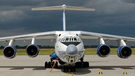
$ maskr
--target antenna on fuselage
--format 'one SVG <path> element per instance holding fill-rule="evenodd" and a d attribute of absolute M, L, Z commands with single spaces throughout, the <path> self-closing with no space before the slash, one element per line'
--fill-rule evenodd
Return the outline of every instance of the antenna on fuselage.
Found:
<path fill-rule="evenodd" d="M 66 31 L 66 19 L 65 12 L 66 10 L 70 10 L 83 11 L 95 11 L 95 9 L 85 8 L 81 7 L 67 6 L 64 4 L 61 6 L 57 6 L 45 7 L 33 8 L 30 10 L 62 10 L 63 12 L 63 31 Z"/>

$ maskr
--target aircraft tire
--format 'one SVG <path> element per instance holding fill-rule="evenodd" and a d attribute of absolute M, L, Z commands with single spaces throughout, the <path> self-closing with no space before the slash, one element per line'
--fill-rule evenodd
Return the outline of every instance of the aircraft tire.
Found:
<path fill-rule="evenodd" d="M 47 68 L 48 64 L 49 63 L 45 62 L 45 68 Z"/>
<path fill-rule="evenodd" d="M 83 66 L 84 68 L 89 67 L 89 62 L 83 62 Z"/>
<path fill-rule="evenodd" d="M 68 72 L 68 66 L 64 66 L 64 72 Z"/>
<path fill-rule="evenodd" d="M 74 68 L 73 67 L 72 72 L 76 72 L 76 68 Z"/>
<path fill-rule="evenodd" d="M 82 64 L 81 62 L 77 62 L 75 65 L 76 68 L 81 68 Z"/>
<path fill-rule="evenodd" d="M 53 67 L 54 63 L 55 62 L 51 62 L 51 67 Z"/>
<path fill-rule="evenodd" d="M 63 70 L 65 73 L 65 68 Z"/>
<path fill-rule="evenodd" d="M 51 68 L 51 62 L 48 63 L 48 68 Z"/>
<path fill-rule="evenodd" d="M 76 71 L 76 67 L 74 66 L 71 67 L 71 72 L 75 72 Z"/>
<path fill-rule="evenodd" d="M 58 68 L 58 62 L 56 62 L 55 67 L 56 68 Z"/>
<path fill-rule="evenodd" d="M 70 71 L 73 72 L 73 66 L 71 66 Z"/>
<path fill-rule="evenodd" d="M 76 72 L 76 68 L 74 68 L 74 72 Z"/>
<path fill-rule="evenodd" d="M 66 68 L 64 68 L 64 72 L 68 72 L 68 69 Z"/>
<path fill-rule="evenodd" d="M 68 72 L 68 69 L 64 68 L 64 72 Z"/>

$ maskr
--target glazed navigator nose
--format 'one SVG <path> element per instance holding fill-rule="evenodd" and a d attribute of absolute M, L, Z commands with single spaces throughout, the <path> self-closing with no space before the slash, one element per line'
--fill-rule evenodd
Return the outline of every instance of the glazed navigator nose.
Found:
<path fill-rule="evenodd" d="M 72 55 L 77 54 L 77 49 L 75 45 L 71 44 L 69 45 L 68 46 L 66 50 L 66 52 L 68 55 Z"/>

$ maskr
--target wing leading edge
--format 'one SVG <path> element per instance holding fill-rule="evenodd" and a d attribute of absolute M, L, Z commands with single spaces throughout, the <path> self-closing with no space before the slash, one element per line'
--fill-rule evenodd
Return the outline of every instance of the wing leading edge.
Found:
<path fill-rule="evenodd" d="M 51 31 L 49 32 L 34 33 L 32 34 L 18 35 L 14 36 L 2 37 L 1 36 L 0 41 L 7 41 L 12 39 L 15 40 L 28 40 L 33 38 L 40 39 L 51 39 L 56 38 L 56 31 Z"/>
<path fill-rule="evenodd" d="M 73 31 L 76 33 L 81 35 L 79 36 L 83 39 L 95 39 L 102 38 L 108 40 L 118 40 L 123 39 L 125 41 L 135 41 L 135 38 L 131 37 L 122 36 L 114 35 L 107 34 L 97 33 L 92 32 L 80 31 Z M 37 39 L 55 39 L 57 34 L 57 31 L 49 31 L 51 32 L 47 32 L 35 33 L 30 34 L 18 35 L 14 36 L 2 37 L 1 36 L 0 41 L 11 40 L 11 39 L 18 40 L 22 40 L 27 39 L 25 40 L 29 39 L 28 40 L 33 38 L 33 37 Z M 66 31 L 69 32 L 71 31 Z"/>
<path fill-rule="evenodd" d="M 135 38 L 131 37 L 122 36 L 114 35 L 107 34 L 97 33 L 91 32 L 81 31 L 80 36 L 82 39 L 95 39 L 102 38 L 108 40 L 118 40 L 123 39 L 125 41 L 135 41 Z"/>

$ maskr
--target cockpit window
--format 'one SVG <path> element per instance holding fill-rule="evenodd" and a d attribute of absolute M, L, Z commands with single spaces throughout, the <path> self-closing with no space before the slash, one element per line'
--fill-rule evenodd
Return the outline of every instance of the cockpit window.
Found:
<path fill-rule="evenodd" d="M 69 40 L 69 38 L 66 38 L 66 42 L 70 41 Z"/>
<path fill-rule="evenodd" d="M 62 38 L 61 42 L 80 42 L 79 38 L 73 37 L 64 37 L 66 38 Z"/>
<path fill-rule="evenodd" d="M 70 41 L 71 42 L 73 42 L 73 38 L 71 36 Z"/>

